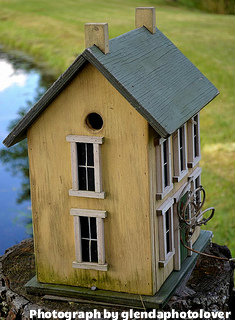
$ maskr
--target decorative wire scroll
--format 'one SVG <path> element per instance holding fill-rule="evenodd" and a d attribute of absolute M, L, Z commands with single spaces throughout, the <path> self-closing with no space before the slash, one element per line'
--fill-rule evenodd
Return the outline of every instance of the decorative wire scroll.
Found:
<path fill-rule="evenodd" d="M 201 210 L 205 202 L 206 196 L 205 190 L 201 185 L 193 191 L 188 191 L 188 195 L 187 199 L 185 203 L 182 208 L 182 199 L 192 181 L 192 177 L 188 183 L 183 189 L 180 195 L 177 210 L 180 222 L 186 225 L 186 241 L 189 242 L 197 226 L 206 225 L 209 220 L 214 216 L 215 208 L 213 207 L 208 208 L 202 211 Z M 212 211 L 208 217 L 203 217 L 206 213 Z M 197 200 L 201 194 L 200 201 Z M 190 214 L 187 213 L 190 212 Z"/>
<path fill-rule="evenodd" d="M 186 226 L 185 231 L 185 239 L 188 244 L 192 237 L 197 226 L 206 225 L 209 220 L 211 220 L 215 212 L 215 208 L 213 207 L 208 208 L 202 211 L 201 210 L 205 202 L 206 196 L 205 190 L 201 185 L 193 191 L 187 191 L 193 179 L 191 178 L 188 183 L 183 189 L 179 197 L 177 209 L 178 216 L 181 223 Z M 209 257 L 221 260 L 227 261 L 231 261 L 235 262 L 235 258 L 225 258 L 219 257 L 201 252 L 193 249 L 186 245 L 181 236 L 180 238 L 181 242 L 184 247 L 189 250 L 196 253 Z M 184 195 L 188 192 L 187 199 L 185 203 L 182 208 L 182 202 Z M 207 213 L 211 211 L 210 215 L 207 218 L 202 216 Z M 197 195 L 201 195 L 200 199 Z"/>

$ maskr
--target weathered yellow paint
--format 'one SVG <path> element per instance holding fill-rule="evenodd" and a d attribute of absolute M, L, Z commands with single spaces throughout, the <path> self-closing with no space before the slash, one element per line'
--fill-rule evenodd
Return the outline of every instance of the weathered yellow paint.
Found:
<path fill-rule="evenodd" d="M 173 256 L 164 268 L 159 267 L 158 219 L 156 213 L 156 209 L 177 192 L 196 168 L 189 169 L 188 174 L 178 183 L 174 183 L 174 187 L 163 200 L 156 201 L 157 174 L 156 169 L 156 151 L 154 145 L 156 133 L 143 118 L 94 67 L 88 64 L 70 84 L 62 92 L 40 116 L 28 131 L 28 140 L 33 221 L 38 280 L 42 282 L 82 286 L 87 287 L 95 286 L 102 289 L 140 294 L 155 294 L 173 270 Z M 66 136 L 71 134 L 104 137 L 104 143 L 101 147 L 103 179 L 103 188 L 106 193 L 106 199 L 94 199 L 69 196 L 68 192 L 72 185 L 70 143 L 66 141 Z M 106 260 L 109 266 L 108 272 L 72 268 L 72 263 L 75 259 L 75 246 L 73 218 L 70 214 L 71 208 L 104 210 L 108 212 L 108 217 L 104 219 Z M 85 122 L 86 116 L 92 112 L 97 112 L 102 116 L 104 123 L 103 128 L 98 131 L 94 131 L 87 126 Z M 200 231 L 198 227 L 191 241 L 195 242 Z M 173 156 L 171 164 L 173 170 Z"/>
<path fill-rule="evenodd" d="M 33 221 L 38 280 L 42 282 L 82 286 L 87 287 L 94 286 L 103 289 L 142 294 L 153 294 L 150 228 L 150 207 L 148 155 L 148 123 L 92 65 L 88 64 L 70 84 L 60 94 L 40 116 L 28 131 L 28 140 Z M 106 193 L 106 199 L 95 199 L 71 197 L 68 193 L 72 186 L 70 144 L 66 139 L 68 134 L 98 136 L 105 136 L 105 143 L 101 146 L 103 179 L 103 188 Z M 72 268 L 72 263 L 75 259 L 74 233 L 73 218 L 70 214 L 70 208 L 93 209 L 108 211 L 108 216 L 105 220 L 105 241 L 106 259 L 110 269 L 106 272 L 76 269 Z M 89 129 L 85 123 L 85 117 L 91 112 L 98 112 L 102 117 L 105 124 L 99 132 Z"/>

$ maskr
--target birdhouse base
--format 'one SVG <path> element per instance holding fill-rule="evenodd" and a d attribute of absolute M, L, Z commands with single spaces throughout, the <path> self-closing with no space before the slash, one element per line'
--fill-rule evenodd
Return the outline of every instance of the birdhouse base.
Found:
<path fill-rule="evenodd" d="M 173 271 L 164 283 L 158 292 L 153 296 L 123 293 L 98 289 L 94 291 L 90 289 L 86 288 L 71 286 L 52 284 L 47 284 L 38 282 L 36 276 L 27 282 L 25 286 L 27 293 L 41 295 L 50 295 L 64 297 L 75 298 L 90 302 L 94 302 L 110 305 L 131 307 L 138 308 L 154 308 L 156 309 L 164 307 L 164 306 L 173 294 L 176 288 L 181 284 L 186 275 L 190 275 L 197 261 L 198 254 L 192 253 L 192 257 L 187 257 L 183 263 L 180 271 Z M 193 247 L 196 251 L 203 251 L 209 242 L 213 235 L 211 231 L 201 230 L 200 235 Z"/>

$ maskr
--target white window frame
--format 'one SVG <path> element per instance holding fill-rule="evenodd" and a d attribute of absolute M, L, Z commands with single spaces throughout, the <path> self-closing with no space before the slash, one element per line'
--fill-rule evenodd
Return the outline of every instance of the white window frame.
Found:
<path fill-rule="evenodd" d="M 159 266 L 161 267 L 165 267 L 168 263 L 175 253 L 174 242 L 173 218 L 173 207 L 174 201 L 173 199 L 169 199 L 163 203 L 156 211 L 158 216 L 158 225 L 159 255 Z M 170 231 L 170 252 L 167 253 L 166 232 L 166 230 L 165 215 L 168 210 L 170 210 L 170 219 L 169 223 Z"/>
<path fill-rule="evenodd" d="M 173 143 L 173 165 L 174 169 L 173 178 L 173 182 L 179 182 L 186 175 L 188 171 L 187 162 L 187 154 L 186 135 L 186 124 L 185 124 L 180 128 L 182 128 L 183 136 L 183 143 L 182 147 L 183 157 L 183 170 L 181 170 L 181 166 L 180 145 L 180 129 L 179 129 L 174 133 L 172 137 Z"/>
<path fill-rule="evenodd" d="M 200 160 L 201 159 L 200 140 L 200 120 L 199 113 L 198 113 L 188 121 L 187 125 L 188 149 L 188 166 L 189 168 L 193 168 Z M 196 146 L 198 154 L 196 157 L 194 154 L 195 147 L 194 136 L 195 132 L 194 131 L 194 125 L 195 123 L 194 118 L 197 117 L 197 123 L 196 121 L 197 127 L 197 136 L 198 134 L 197 140 L 197 144 Z"/>
<path fill-rule="evenodd" d="M 157 189 L 156 200 L 162 200 L 173 188 L 172 178 L 171 167 L 172 166 L 171 159 L 171 141 L 170 137 L 166 139 L 162 138 L 155 140 L 156 154 L 156 160 L 157 172 L 156 170 L 157 176 Z M 167 151 L 168 172 L 168 184 L 165 188 L 164 183 L 164 161 L 163 144 L 166 140 L 167 141 L 167 146 L 168 152 Z"/>
<path fill-rule="evenodd" d="M 75 243 L 75 254 L 76 260 L 72 264 L 73 268 L 86 269 L 102 271 L 108 271 L 108 265 L 105 261 L 105 253 L 104 230 L 104 220 L 107 216 L 107 211 L 94 210 L 82 209 L 72 208 L 70 211 L 70 215 L 74 216 L 74 221 Z M 80 217 L 91 217 L 96 218 L 97 234 L 97 243 L 98 259 L 98 263 L 92 262 L 82 262 L 82 249 L 81 234 Z"/>
<path fill-rule="evenodd" d="M 72 180 L 72 189 L 69 190 L 69 196 L 73 196 L 104 199 L 105 197 L 105 193 L 102 189 L 102 180 L 101 149 L 101 145 L 104 141 L 104 137 L 87 136 L 71 135 L 66 136 L 66 141 L 70 142 L 71 148 L 71 158 Z M 89 143 L 93 144 L 94 164 L 95 191 L 79 190 L 78 167 L 77 147 L 77 143 Z"/>

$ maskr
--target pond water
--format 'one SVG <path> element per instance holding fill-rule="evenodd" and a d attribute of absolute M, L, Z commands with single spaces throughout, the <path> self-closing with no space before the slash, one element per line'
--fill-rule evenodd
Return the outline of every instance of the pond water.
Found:
<path fill-rule="evenodd" d="M 5 53 L 0 49 L 0 149 L 3 150 L 5 148 L 2 142 L 9 132 L 9 125 L 11 121 L 19 118 L 18 111 L 22 108 L 29 108 L 47 88 L 53 80 L 51 76 L 43 75 L 30 59 L 25 57 L 18 53 Z M 30 221 L 31 208 L 29 200 L 17 204 L 17 199 L 22 188 L 22 175 L 16 170 L 13 174 L 12 161 L 4 165 L 0 160 L 0 255 L 2 255 L 6 249 L 31 235 L 27 233 L 26 223 Z"/>

